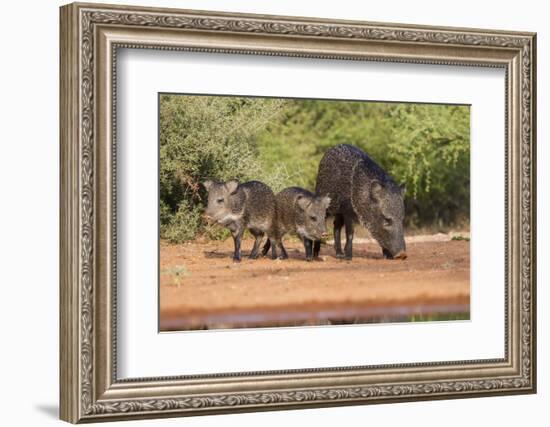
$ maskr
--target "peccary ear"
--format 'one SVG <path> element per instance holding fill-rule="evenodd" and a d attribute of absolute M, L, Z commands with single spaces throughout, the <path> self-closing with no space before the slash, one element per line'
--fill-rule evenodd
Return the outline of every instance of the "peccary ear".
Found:
<path fill-rule="evenodd" d="M 331 198 L 328 196 L 326 196 L 321 199 L 322 206 L 326 209 L 330 206 Z"/>
<path fill-rule="evenodd" d="M 383 185 L 378 181 L 373 181 L 371 185 L 371 198 L 376 202 L 380 201 L 383 197 Z"/>
<path fill-rule="evenodd" d="M 406 184 L 404 183 L 399 186 L 399 187 L 401 191 L 401 195 L 404 196 L 406 192 Z"/>
<path fill-rule="evenodd" d="M 203 180 L 202 184 L 207 191 L 211 191 L 210 190 L 213 184 L 213 181 L 209 179 L 208 179 L 204 181 Z"/>
<path fill-rule="evenodd" d="M 310 200 L 307 198 L 300 196 L 298 196 L 296 200 L 296 202 L 299 208 L 304 211 L 311 205 L 311 200 Z"/>
<path fill-rule="evenodd" d="M 233 179 L 233 180 L 228 181 L 224 184 L 225 188 L 229 194 L 231 194 L 235 193 L 238 187 L 239 183 L 238 181 Z"/>

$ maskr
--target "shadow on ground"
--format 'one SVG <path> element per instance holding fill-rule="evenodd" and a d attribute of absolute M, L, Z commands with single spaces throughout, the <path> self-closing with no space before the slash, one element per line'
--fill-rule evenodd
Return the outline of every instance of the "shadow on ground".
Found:
<path fill-rule="evenodd" d="M 206 259 L 233 259 L 233 251 L 215 251 L 203 251 L 203 254 Z M 361 250 L 356 250 L 353 254 L 353 258 L 366 259 L 383 259 L 382 254 L 377 252 Z M 305 260 L 305 256 L 303 252 L 295 249 L 289 249 L 287 252 L 290 260 Z M 338 259 L 331 247 L 331 249 L 325 251 L 324 257 L 328 257 Z M 242 251 L 242 258 L 248 258 L 251 251 Z M 270 259 L 270 253 L 264 257 L 260 256 L 259 259 L 263 258 Z M 327 255 L 326 252 L 330 252 Z"/>
<path fill-rule="evenodd" d="M 36 409 L 51 418 L 58 419 L 59 417 L 59 409 L 58 405 L 54 404 L 40 404 L 35 406 Z"/>

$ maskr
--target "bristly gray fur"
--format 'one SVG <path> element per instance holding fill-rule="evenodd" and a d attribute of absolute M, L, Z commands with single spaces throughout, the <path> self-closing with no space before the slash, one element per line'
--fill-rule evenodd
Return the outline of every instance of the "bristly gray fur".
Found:
<path fill-rule="evenodd" d="M 294 233 L 298 235 L 304 243 L 306 250 L 306 260 L 312 260 L 312 254 L 310 250 L 312 246 L 312 241 L 319 240 L 325 236 L 326 232 L 326 210 L 330 202 L 330 197 L 321 197 L 306 190 L 298 187 L 291 187 L 283 190 L 276 195 L 276 210 L 275 245 L 279 258 L 285 259 L 287 255 L 282 242 L 283 237 L 288 233 Z M 263 253 L 265 254 L 269 247 L 270 243 L 266 242 Z"/>
<path fill-rule="evenodd" d="M 205 213 L 207 217 L 230 230 L 234 239 L 235 245 L 234 260 L 238 261 L 242 258 L 240 248 L 242 236 L 245 229 L 249 230 L 256 240 L 249 258 L 257 258 L 263 236 L 273 237 L 276 211 L 275 206 L 275 197 L 271 189 L 264 183 L 257 181 L 252 181 L 240 184 L 236 179 L 225 182 L 218 182 L 207 179 L 203 184 L 208 192 L 208 203 Z"/>
<path fill-rule="evenodd" d="M 391 177 L 363 151 L 356 147 L 349 145 L 338 145 L 328 150 L 323 157 L 319 165 L 316 190 L 319 195 L 327 195 L 332 199 L 327 213 L 335 218 L 334 223 L 335 245 L 337 256 L 344 256 L 349 260 L 352 256 L 353 224 L 358 222 L 365 226 L 382 247 L 384 256 L 389 258 L 405 256 L 405 247 L 403 223 L 405 213 L 404 204 L 404 187 L 397 185 Z M 346 241 L 345 254 L 341 251 L 340 240 L 340 230 L 344 224 L 346 228 Z"/>
<path fill-rule="evenodd" d="M 301 237 L 316 240 L 321 239 L 323 234 L 326 233 L 326 225 L 325 220 L 326 214 L 326 210 L 330 202 L 330 198 L 318 196 L 304 189 L 297 187 L 291 187 L 283 190 L 276 195 L 277 223 L 277 234 L 281 239 L 287 232 L 296 233 Z"/>

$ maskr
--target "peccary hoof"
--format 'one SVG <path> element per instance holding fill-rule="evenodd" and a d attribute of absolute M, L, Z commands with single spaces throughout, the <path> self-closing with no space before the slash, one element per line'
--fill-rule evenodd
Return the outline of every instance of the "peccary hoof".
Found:
<path fill-rule="evenodd" d="M 345 260 L 347 261 L 351 261 L 352 259 L 352 255 L 350 254 L 348 255 L 347 253 L 344 257 Z"/>
<path fill-rule="evenodd" d="M 241 262 L 241 257 L 238 257 L 234 256 L 233 259 L 234 262 Z"/>
<path fill-rule="evenodd" d="M 249 259 L 254 259 L 254 260 L 259 258 L 259 254 L 257 253 L 252 253 L 249 255 Z"/>
<path fill-rule="evenodd" d="M 342 253 L 337 253 L 336 256 L 337 258 L 342 259 L 343 259 L 345 255 Z"/>

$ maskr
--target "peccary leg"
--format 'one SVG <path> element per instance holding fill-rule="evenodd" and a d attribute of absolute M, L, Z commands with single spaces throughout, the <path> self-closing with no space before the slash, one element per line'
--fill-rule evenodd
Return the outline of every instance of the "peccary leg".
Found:
<path fill-rule="evenodd" d="M 273 260 L 277 259 L 277 242 L 278 241 L 274 240 L 273 241 L 271 244 L 271 259 Z"/>
<path fill-rule="evenodd" d="M 241 261 L 241 242 L 244 229 L 241 227 L 237 228 L 234 232 L 232 229 L 233 240 L 234 238 L 234 248 L 235 246 L 233 260 L 238 262 Z"/>
<path fill-rule="evenodd" d="M 288 257 L 288 256 L 287 252 L 283 245 L 282 240 L 278 240 L 276 243 L 277 249 L 279 253 L 279 259 L 287 259 Z"/>
<path fill-rule="evenodd" d="M 316 258 L 320 257 L 319 256 L 320 251 L 321 241 L 317 240 L 315 241 L 314 242 L 313 253 L 313 257 Z"/>
<path fill-rule="evenodd" d="M 268 238 L 266 242 L 263 247 L 261 255 L 265 257 L 269 250 L 270 249 L 271 243 L 270 239 Z"/>
<path fill-rule="evenodd" d="M 341 230 L 344 224 L 344 221 L 343 216 L 339 214 L 335 216 L 334 223 L 334 244 L 336 255 L 339 258 L 343 258 L 344 256 L 341 245 Z"/>
<path fill-rule="evenodd" d="M 353 244 L 354 226 L 353 221 L 350 217 L 346 217 L 345 220 L 346 243 L 344 249 L 345 255 L 345 259 L 347 260 L 351 260 L 352 258 L 352 248 Z"/>
<path fill-rule="evenodd" d="M 313 257 L 313 241 L 309 239 L 305 238 L 304 241 L 305 250 L 306 254 L 306 261 L 312 261 Z"/>
<path fill-rule="evenodd" d="M 264 234 L 263 232 L 253 231 L 251 229 L 251 233 L 254 235 L 255 239 L 254 245 L 252 250 L 249 256 L 250 259 L 257 259 L 259 255 L 259 251 L 262 239 L 263 239 Z"/>

